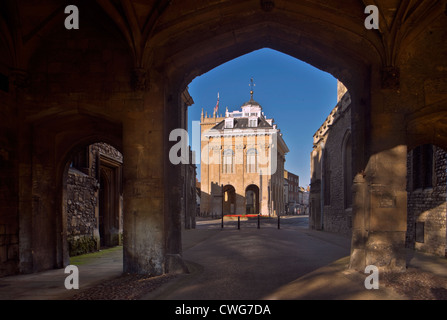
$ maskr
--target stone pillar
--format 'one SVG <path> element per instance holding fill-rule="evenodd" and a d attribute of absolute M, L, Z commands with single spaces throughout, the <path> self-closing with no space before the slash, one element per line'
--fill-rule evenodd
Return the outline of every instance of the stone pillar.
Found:
<path fill-rule="evenodd" d="M 21 178 L 23 190 L 19 191 L 25 196 L 24 201 L 27 197 L 25 191 L 31 191 L 32 198 L 30 205 L 25 202 L 21 205 L 21 209 L 31 211 L 22 211 L 20 217 L 20 227 L 31 233 L 21 233 L 21 239 L 20 248 L 23 252 L 21 264 L 21 271 L 26 273 L 31 272 L 36 272 L 57 267 L 60 268 L 64 266 L 64 257 L 66 257 L 63 246 L 65 237 L 62 218 L 60 214 L 62 208 L 60 207 L 62 198 L 61 181 L 62 177 L 58 175 L 58 170 L 55 160 L 55 142 L 54 133 L 42 127 L 35 126 L 32 132 L 32 145 L 34 150 L 32 151 L 30 164 L 31 181 L 25 181 L 26 175 Z M 22 163 L 21 165 L 24 169 L 27 163 Z M 25 185 L 30 182 L 31 188 Z M 26 170 L 21 173 L 25 174 Z"/>
<path fill-rule="evenodd" d="M 182 108 L 182 103 L 181 96 L 177 93 L 182 92 L 179 88 L 170 84 L 165 89 L 168 93 L 165 98 L 164 119 L 164 148 L 163 152 L 164 168 L 164 184 L 165 200 L 164 204 L 165 218 L 165 241 L 166 245 L 165 268 L 165 272 L 170 273 L 182 273 L 187 272 L 187 268 L 182 259 L 182 243 L 181 234 L 182 230 L 181 215 L 181 204 L 182 184 L 181 167 L 186 164 L 173 164 L 169 158 L 169 151 L 179 141 L 169 141 L 169 137 L 171 132 L 176 129 L 186 129 L 181 121 L 182 113 L 186 113 L 186 108 Z M 189 152 L 185 158 L 190 159 Z M 187 140 L 182 143 L 189 143 Z"/>
<path fill-rule="evenodd" d="M 169 148 L 177 142 L 169 142 L 169 132 L 179 126 L 179 116 L 177 100 L 173 101 L 172 97 L 165 94 L 166 90 L 164 80 L 151 80 L 151 89 L 147 92 L 137 92 L 134 99 L 127 100 L 124 107 L 126 111 L 123 117 L 123 137 L 124 165 L 123 169 L 124 191 L 123 270 L 130 273 L 159 275 L 165 273 L 182 272 L 186 271 L 181 258 L 181 202 L 180 165 L 173 165 L 169 160 Z"/>
<path fill-rule="evenodd" d="M 407 207 L 406 174 L 407 148 L 405 142 L 405 130 L 404 113 L 400 110 L 404 102 L 397 91 L 380 89 L 376 91 L 372 90 L 370 114 L 366 119 L 370 118 L 370 123 L 361 123 L 359 115 L 364 119 L 368 112 L 358 110 L 367 109 L 367 106 L 356 107 L 353 116 L 353 136 L 357 136 L 356 145 L 363 139 L 365 148 L 362 153 L 353 149 L 356 172 L 353 187 L 353 225 L 350 267 L 362 271 L 368 265 L 374 265 L 383 270 L 391 270 L 404 271 L 406 266 L 405 255 L 405 242 Z M 366 154 L 365 158 L 359 158 L 358 154 Z M 359 170 L 363 163 L 365 170 Z"/>
<path fill-rule="evenodd" d="M 164 263 L 165 251 L 164 188 L 163 144 L 164 98 L 162 88 L 154 86 L 150 93 L 135 93 L 135 98 L 126 100 L 124 105 L 125 111 L 123 115 L 123 155 L 124 159 L 123 174 L 123 185 L 124 189 L 123 200 L 124 209 L 123 216 L 123 271 L 129 273 L 161 275 L 165 272 Z"/>

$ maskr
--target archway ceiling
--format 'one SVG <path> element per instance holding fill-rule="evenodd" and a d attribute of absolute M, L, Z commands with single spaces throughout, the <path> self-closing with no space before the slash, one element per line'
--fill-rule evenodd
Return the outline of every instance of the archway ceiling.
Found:
<path fill-rule="evenodd" d="M 198 63 L 192 56 L 218 61 L 230 59 L 239 52 L 244 53 L 266 46 L 288 53 L 324 69 L 326 65 L 318 60 L 326 56 L 329 65 L 351 60 L 370 65 L 394 66 L 403 47 L 399 45 L 418 36 L 418 31 L 438 16 L 434 13 L 442 12 L 443 1 L 419 0 L 377 0 L 373 1 L 351 0 L 340 1 L 336 0 L 321 1 L 315 0 L 288 1 L 282 0 L 213 0 L 203 1 L 181 0 L 98 0 L 94 3 L 80 0 L 78 5 L 95 6 L 95 10 L 101 10 L 118 28 L 128 44 L 133 55 L 136 67 L 150 68 L 167 59 L 179 67 L 191 68 Z M 16 68 L 24 67 L 42 40 L 55 27 L 63 25 L 65 5 L 58 0 L 40 1 L 37 8 L 34 0 L 4 0 L 0 5 L 0 39 L 7 43 Z M 364 23 L 366 16 L 363 9 L 369 4 L 375 4 L 380 10 L 380 31 L 365 30 Z M 274 7 L 271 11 L 264 8 L 260 3 L 273 3 Z M 205 72 L 209 65 L 196 72 Z M 216 52 L 216 43 L 222 52 Z"/>

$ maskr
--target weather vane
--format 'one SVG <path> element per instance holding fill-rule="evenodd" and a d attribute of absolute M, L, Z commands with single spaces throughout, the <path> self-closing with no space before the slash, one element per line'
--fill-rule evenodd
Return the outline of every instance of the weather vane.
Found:
<path fill-rule="evenodd" d="M 251 100 L 253 100 L 254 88 L 255 86 L 254 81 L 252 76 L 251 81 L 251 83 L 249 85 L 251 89 L 250 92 L 251 96 Z"/>

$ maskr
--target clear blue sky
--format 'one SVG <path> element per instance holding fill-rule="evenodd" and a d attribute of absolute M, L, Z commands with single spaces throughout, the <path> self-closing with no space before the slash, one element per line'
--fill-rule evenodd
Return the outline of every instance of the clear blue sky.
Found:
<path fill-rule="evenodd" d="M 254 100 L 260 103 L 267 118 L 273 118 L 281 131 L 290 151 L 286 156 L 285 169 L 300 176 L 300 185 L 304 187 L 308 186 L 310 182 L 310 154 L 312 149 L 313 135 L 323 123 L 337 102 L 337 80 L 331 75 L 292 57 L 270 49 L 262 49 L 230 61 L 194 79 L 189 86 L 189 91 L 195 102 L 189 109 L 189 129 L 192 121 L 200 121 L 201 110 L 212 114 L 217 101 L 218 91 L 220 96 L 220 104 L 219 113 L 224 114 L 226 106 L 230 111 L 239 110 L 243 103 L 250 100 L 250 79 L 254 78 Z M 200 181 L 200 165 L 198 171 L 198 177 Z"/>

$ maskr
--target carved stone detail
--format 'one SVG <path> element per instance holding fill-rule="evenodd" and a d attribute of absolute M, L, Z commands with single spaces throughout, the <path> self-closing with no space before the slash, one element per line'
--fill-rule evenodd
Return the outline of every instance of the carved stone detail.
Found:
<path fill-rule="evenodd" d="M 274 1 L 268 0 L 261 0 L 260 3 L 262 10 L 266 12 L 270 12 L 274 9 L 275 5 Z"/>
<path fill-rule="evenodd" d="M 133 72 L 132 83 L 134 90 L 139 91 L 145 91 L 149 89 L 149 76 L 147 70 L 143 68 L 135 68 Z"/>
<path fill-rule="evenodd" d="M 389 67 L 384 67 L 382 71 L 382 88 L 385 89 L 398 90 L 400 87 L 400 69 L 397 67 L 391 66 L 387 66 Z"/>

